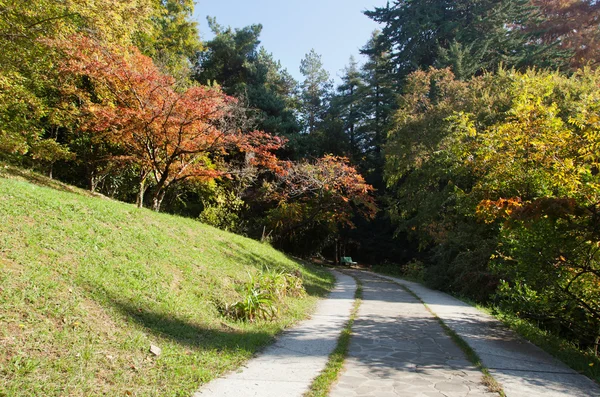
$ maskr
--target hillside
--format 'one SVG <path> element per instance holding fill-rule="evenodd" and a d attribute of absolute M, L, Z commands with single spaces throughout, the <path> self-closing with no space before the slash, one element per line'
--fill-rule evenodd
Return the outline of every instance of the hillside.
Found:
<path fill-rule="evenodd" d="M 138 209 L 134 206 L 99 197 L 28 172 L 2 167 L 0 171 L 0 396 L 38 395 L 51 396 L 82 396 L 99 395 L 122 396 L 188 396 L 201 384 L 237 366 L 270 341 L 278 331 L 308 314 L 319 296 L 323 296 L 332 285 L 331 275 L 323 271 L 305 267 L 266 245 L 204 225 L 196 221 Z M 238 291 L 251 275 L 267 270 L 301 271 L 309 297 L 305 299 L 287 299 L 283 313 L 273 322 L 244 323 L 225 319 L 218 310 L 219 305 L 236 301 L 240 296 Z M 151 344 L 160 347 L 162 352 L 158 357 L 149 352 Z"/>

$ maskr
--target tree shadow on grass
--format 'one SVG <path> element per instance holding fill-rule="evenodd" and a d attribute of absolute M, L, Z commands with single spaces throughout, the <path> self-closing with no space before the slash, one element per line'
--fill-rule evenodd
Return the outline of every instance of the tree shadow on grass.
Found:
<path fill-rule="evenodd" d="M 168 314 L 140 309 L 132 305 L 117 299 L 111 299 L 110 304 L 120 313 L 143 327 L 155 336 L 169 339 L 177 343 L 197 350 L 216 350 L 227 352 L 244 350 L 252 353 L 275 340 L 268 332 L 244 331 L 237 330 L 225 325 L 220 329 L 207 327 L 197 323 Z"/>
<path fill-rule="evenodd" d="M 3 177 L 11 179 L 21 179 L 38 186 L 45 187 L 60 191 L 78 194 L 83 196 L 92 197 L 104 197 L 97 193 L 92 193 L 86 190 L 74 187 L 59 181 L 37 173 L 31 170 L 22 169 L 15 167 L 6 165 L 1 167 L 0 168 L 0 177 Z"/>

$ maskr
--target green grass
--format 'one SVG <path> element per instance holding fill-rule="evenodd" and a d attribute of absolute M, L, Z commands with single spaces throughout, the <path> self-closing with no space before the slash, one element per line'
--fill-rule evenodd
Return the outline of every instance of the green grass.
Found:
<path fill-rule="evenodd" d="M 328 363 L 325 368 L 313 382 L 310 387 L 310 390 L 303 396 L 308 397 L 327 397 L 333 384 L 338 378 L 348 353 L 349 346 L 352 333 L 352 328 L 362 300 L 362 285 L 359 279 L 355 277 L 357 288 L 355 292 L 355 302 L 349 319 L 341 333 L 336 347 L 329 357 Z"/>
<path fill-rule="evenodd" d="M 0 166 L 0 396 L 85 396 L 98 395 L 121 396 L 188 396 L 201 385 L 226 371 L 236 368 L 271 341 L 279 331 L 305 317 L 314 306 L 318 297 L 326 294 L 333 284 L 333 277 L 324 270 L 305 266 L 261 243 L 221 231 L 192 220 L 157 213 L 92 195 L 86 192 L 25 171 Z M 281 315 L 276 321 L 247 323 L 228 320 L 220 315 L 217 307 L 240 299 L 239 288 L 254 274 L 263 272 L 267 266 L 270 270 L 301 271 L 309 297 L 303 298 L 286 298 Z M 156 357 L 149 353 L 150 344 L 160 346 L 162 354 Z"/>

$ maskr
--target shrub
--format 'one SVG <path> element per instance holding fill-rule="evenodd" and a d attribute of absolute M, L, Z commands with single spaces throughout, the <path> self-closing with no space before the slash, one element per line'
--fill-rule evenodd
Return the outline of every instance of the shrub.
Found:
<path fill-rule="evenodd" d="M 270 320 L 276 318 L 280 310 L 280 306 L 285 305 L 285 297 L 302 297 L 306 295 L 302 280 L 298 271 L 293 274 L 274 271 L 267 270 L 256 278 L 250 275 L 250 280 L 245 283 L 242 293 L 242 299 L 230 305 L 226 304 L 221 311 L 223 315 L 232 319 L 245 321 Z"/>

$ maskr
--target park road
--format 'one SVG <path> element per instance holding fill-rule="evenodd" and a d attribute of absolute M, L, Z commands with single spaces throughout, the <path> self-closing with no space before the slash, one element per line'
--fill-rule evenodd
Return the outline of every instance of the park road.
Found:
<path fill-rule="evenodd" d="M 482 383 L 482 373 L 467 360 L 464 354 L 445 332 L 435 318 L 422 303 L 395 283 L 366 272 L 348 271 L 348 273 L 361 280 L 363 288 L 363 300 L 353 327 L 353 335 L 350 343 L 349 354 L 345 364 L 345 369 L 331 393 L 330 397 L 389 397 L 395 396 L 418 397 L 498 396 L 496 393 L 490 393 Z"/>
<path fill-rule="evenodd" d="M 537 347 L 521 338 L 493 317 L 448 295 L 405 280 L 361 271 L 347 271 L 363 282 L 364 300 L 355 323 L 345 371 L 331 393 L 331 397 L 350 396 L 365 396 L 448 397 L 494 395 L 481 385 L 481 373 L 469 364 L 462 353 L 445 334 L 433 316 L 422 303 L 400 287 L 408 288 L 436 315 L 477 353 L 494 378 L 502 387 L 507 397 L 562 397 L 571 396 L 600 397 L 600 387 L 588 378 L 572 370 Z"/>

